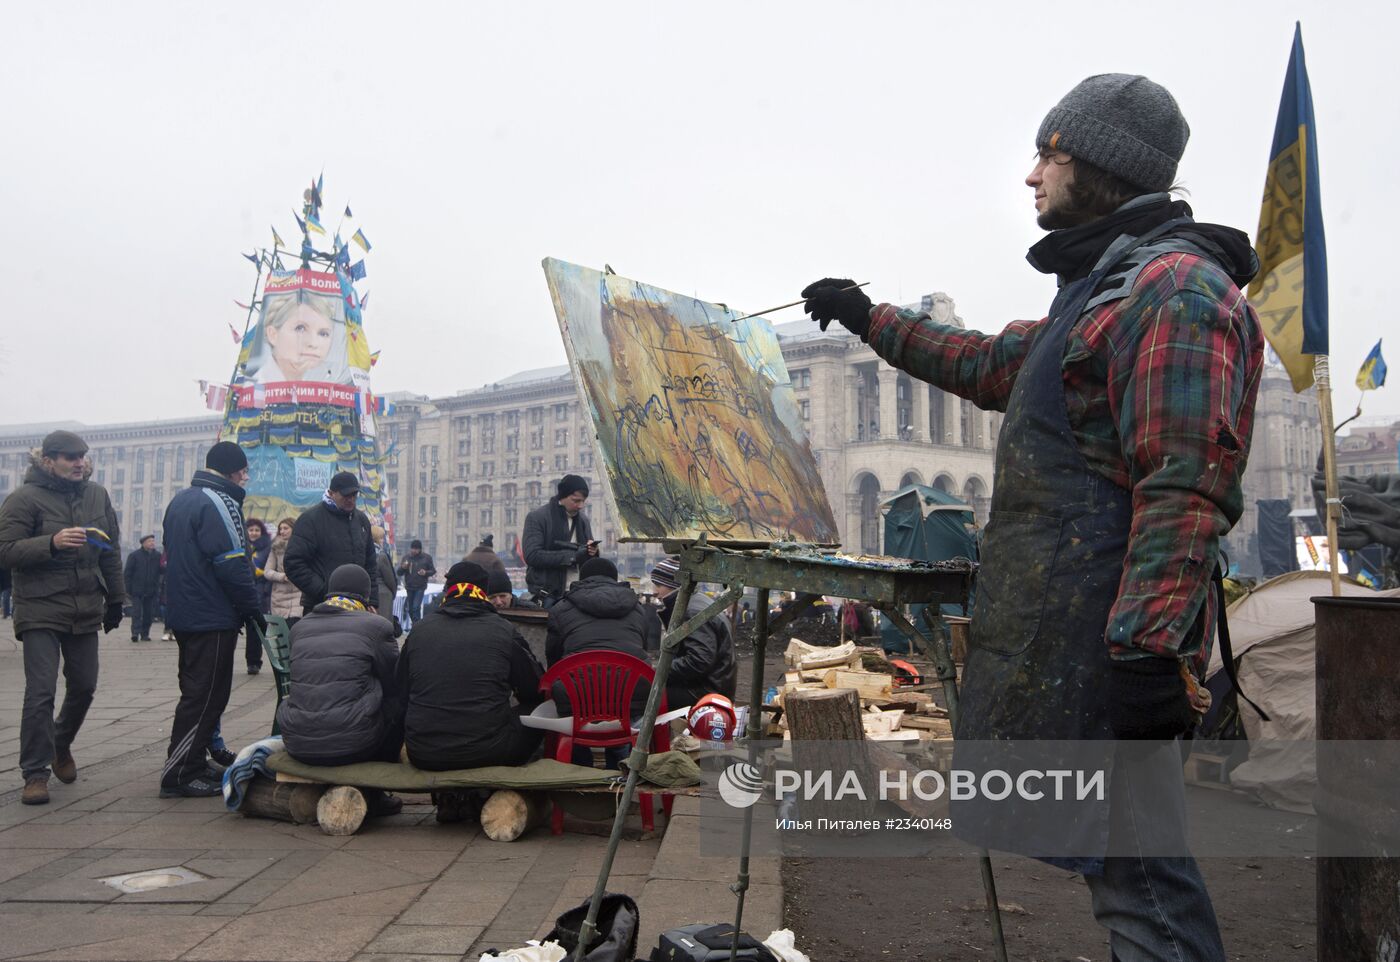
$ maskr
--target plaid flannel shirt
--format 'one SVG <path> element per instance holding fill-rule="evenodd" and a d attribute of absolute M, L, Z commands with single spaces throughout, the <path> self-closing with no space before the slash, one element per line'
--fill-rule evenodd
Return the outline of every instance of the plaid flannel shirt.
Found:
<path fill-rule="evenodd" d="M 1128 295 L 1085 312 L 1070 332 L 1062 365 L 1068 420 L 1089 467 L 1132 494 L 1132 524 L 1122 578 L 1105 634 L 1113 658 L 1184 655 L 1203 672 L 1214 630 L 1215 602 L 1211 584 L 1220 539 L 1242 515 L 1241 475 L 1245 466 L 1262 366 L 1262 335 L 1255 312 L 1226 274 L 1210 261 L 1191 254 L 1167 254 L 1147 264 Z M 872 309 L 868 342 L 890 364 L 989 410 L 1005 411 L 1016 376 L 1048 319 L 1012 322 L 997 336 L 934 323 L 927 314 L 882 304 Z"/>

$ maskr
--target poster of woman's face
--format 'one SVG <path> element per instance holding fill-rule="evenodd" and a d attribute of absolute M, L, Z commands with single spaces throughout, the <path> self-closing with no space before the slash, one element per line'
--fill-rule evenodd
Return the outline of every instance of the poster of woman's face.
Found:
<path fill-rule="evenodd" d="M 351 383 L 347 362 L 346 329 L 339 299 L 302 289 L 267 296 L 259 333 L 250 353 L 245 376 L 254 383 L 268 383 L 306 381 L 328 383 Z"/>

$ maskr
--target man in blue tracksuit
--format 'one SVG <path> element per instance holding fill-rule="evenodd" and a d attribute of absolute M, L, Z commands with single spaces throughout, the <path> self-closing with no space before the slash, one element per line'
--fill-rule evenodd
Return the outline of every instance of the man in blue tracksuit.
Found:
<path fill-rule="evenodd" d="M 237 444 L 225 441 L 213 445 L 206 458 L 206 470 L 196 471 L 190 486 L 171 499 L 163 523 L 166 553 L 167 626 L 174 631 L 179 648 L 179 682 L 181 694 L 175 713 L 160 789 L 161 797 L 218 795 L 221 790 L 220 778 L 208 770 L 205 760 L 207 748 L 230 695 L 234 654 L 238 644 L 240 627 L 251 624 L 266 630 L 248 551 L 248 541 L 241 510 L 248 473 L 246 455 Z"/>

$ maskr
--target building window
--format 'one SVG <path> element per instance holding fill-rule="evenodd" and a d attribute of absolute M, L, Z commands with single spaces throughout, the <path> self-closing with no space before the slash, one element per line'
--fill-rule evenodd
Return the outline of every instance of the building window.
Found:
<path fill-rule="evenodd" d="M 556 422 L 560 422 L 568 420 L 569 412 L 569 405 L 565 403 L 554 405 L 554 418 Z"/>
<path fill-rule="evenodd" d="M 468 437 L 458 438 L 457 449 L 457 453 L 460 455 L 466 455 L 470 453 L 470 438 Z"/>
<path fill-rule="evenodd" d="M 530 446 L 531 450 L 538 450 L 543 447 L 544 428 L 537 428 L 530 433 Z"/>
<path fill-rule="evenodd" d="M 519 411 L 507 411 L 504 416 L 506 427 L 514 427 L 518 425 L 519 419 Z"/>
<path fill-rule="evenodd" d="M 493 512 L 492 507 L 488 506 L 480 510 L 479 517 L 480 525 L 484 528 L 491 526 L 493 523 Z"/>
<path fill-rule="evenodd" d="M 464 527 L 469 524 L 469 509 L 462 508 L 456 511 L 455 516 L 455 522 L 458 527 Z"/>
<path fill-rule="evenodd" d="M 810 370 L 805 368 L 790 371 L 790 380 L 794 388 L 805 389 L 810 387 Z"/>
<path fill-rule="evenodd" d="M 138 531 L 142 529 L 143 525 L 143 514 L 142 510 L 138 509 L 134 511 L 134 522 L 133 527 Z"/>
<path fill-rule="evenodd" d="M 519 451 L 519 436 L 515 432 L 506 437 L 505 442 L 505 451 L 511 453 Z"/>
<path fill-rule="evenodd" d="M 494 461 L 485 461 L 480 463 L 481 476 L 486 477 L 490 477 L 494 476 Z"/>
<path fill-rule="evenodd" d="M 119 466 L 115 471 L 115 484 L 118 486 L 124 485 L 125 481 L 125 469 Z"/>
<path fill-rule="evenodd" d="M 504 509 L 504 518 L 506 526 L 515 526 L 518 522 L 518 508 L 511 504 Z"/>
<path fill-rule="evenodd" d="M 137 449 L 135 457 L 135 463 L 133 483 L 139 484 L 144 483 L 145 477 L 145 451 Z"/>
<path fill-rule="evenodd" d="M 579 463 L 580 467 L 591 467 L 593 464 L 593 452 L 589 449 L 584 449 L 579 454 Z"/>
<path fill-rule="evenodd" d="M 568 469 L 568 456 L 564 454 L 555 455 L 554 466 L 556 470 L 564 471 Z"/>
<path fill-rule="evenodd" d="M 157 482 L 165 481 L 165 451 L 158 449 L 155 454 L 155 463 L 154 467 L 153 480 Z"/>
<path fill-rule="evenodd" d="M 544 458 L 540 456 L 531 457 L 531 471 L 536 474 L 544 472 Z"/>
<path fill-rule="evenodd" d="M 419 486 L 420 490 L 426 490 L 428 487 L 428 475 L 426 471 L 420 471 L 419 478 Z"/>
<path fill-rule="evenodd" d="M 394 491 L 398 490 L 399 480 L 397 473 L 390 473 L 387 477 L 389 491 Z"/>
<path fill-rule="evenodd" d="M 529 410 L 529 423 L 533 425 L 541 424 L 543 420 L 544 411 L 542 407 L 534 407 Z"/>
<path fill-rule="evenodd" d="M 480 501 L 487 502 L 491 501 L 493 490 L 491 485 L 487 484 L 483 484 L 478 487 L 478 498 Z"/>
<path fill-rule="evenodd" d="M 534 481 L 527 484 L 528 497 L 532 503 L 536 501 L 542 496 L 542 482 Z"/>
<path fill-rule="evenodd" d="M 420 497 L 418 500 L 418 520 L 421 520 L 426 514 L 426 498 Z"/>
<path fill-rule="evenodd" d="M 518 473 L 519 467 L 518 459 L 508 459 L 505 463 L 505 472 L 509 475 L 514 475 Z"/>
<path fill-rule="evenodd" d="M 470 473 L 470 462 L 462 461 L 456 465 L 456 477 L 461 478 L 469 477 Z"/>
<path fill-rule="evenodd" d="M 800 418 L 805 421 L 810 420 L 810 400 L 804 399 L 799 402 Z"/>
<path fill-rule="evenodd" d="M 144 489 L 136 488 L 133 492 L 133 506 L 139 507 L 143 504 Z"/>
<path fill-rule="evenodd" d="M 119 489 L 111 492 L 111 497 L 114 507 L 120 509 L 123 505 L 123 491 Z"/>
<path fill-rule="evenodd" d="M 567 427 L 560 429 L 556 429 L 554 437 L 554 446 L 557 447 L 567 446 L 569 433 Z"/>

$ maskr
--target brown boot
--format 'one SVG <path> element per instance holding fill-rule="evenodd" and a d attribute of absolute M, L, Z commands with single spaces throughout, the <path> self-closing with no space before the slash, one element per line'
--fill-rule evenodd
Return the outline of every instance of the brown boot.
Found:
<path fill-rule="evenodd" d="M 77 774 L 76 764 L 71 751 L 66 749 L 57 753 L 51 767 L 54 776 L 58 778 L 61 783 L 71 784 L 76 780 Z"/>
<path fill-rule="evenodd" d="M 32 776 L 26 780 L 21 799 L 22 803 L 26 805 L 34 805 L 47 804 L 50 798 L 47 786 L 48 780 L 46 776 Z"/>

